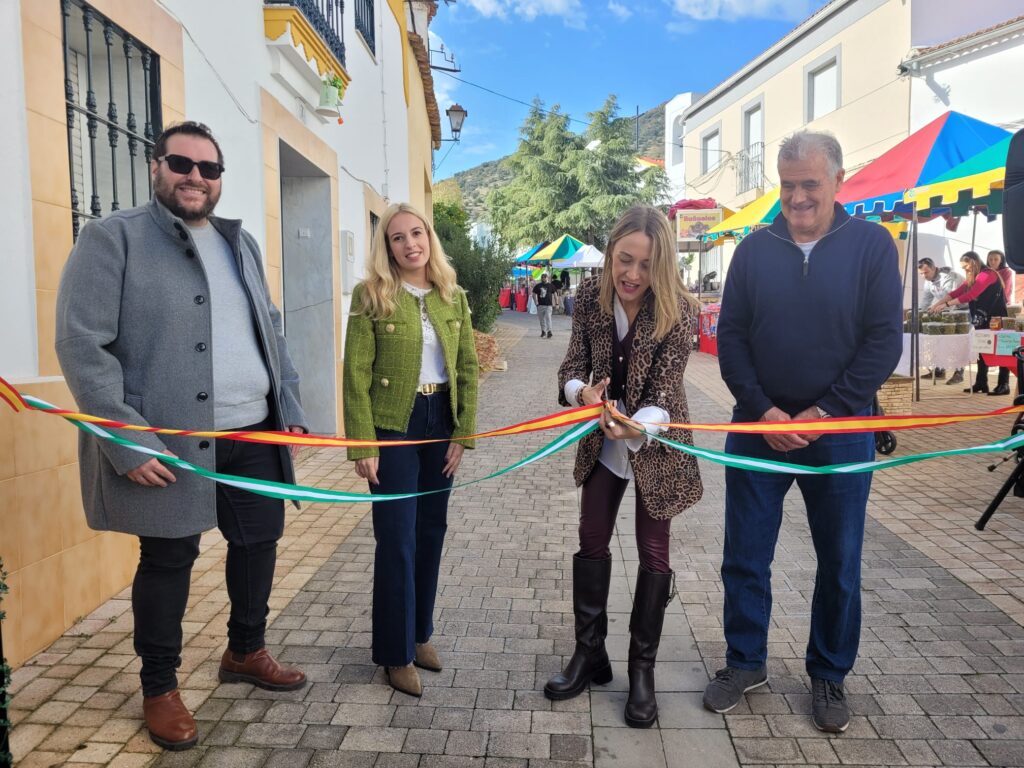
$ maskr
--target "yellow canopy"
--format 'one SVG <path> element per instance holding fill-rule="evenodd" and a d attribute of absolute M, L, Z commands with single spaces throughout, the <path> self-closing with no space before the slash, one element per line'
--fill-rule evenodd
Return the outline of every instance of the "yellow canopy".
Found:
<path fill-rule="evenodd" d="M 737 212 L 709 230 L 704 236 L 706 240 L 713 240 L 732 238 L 740 238 L 744 236 L 757 226 L 771 223 L 780 210 L 779 191 L 777 187 L 747 205 Z"/>
<path fill-rule="evenodd" d="M 920 208 L 957 204 L 962 191 L 970 191 L 971 197 L 976 199 L 986 197 L 996 190 L 1004 188 L 1005 178 L 1005 166 L 968 176 L 924 185 L 908 190 L 904 198 L 907 203 L 917 202 Z M 933 199 L 939 198 L 938 203 Z"/>

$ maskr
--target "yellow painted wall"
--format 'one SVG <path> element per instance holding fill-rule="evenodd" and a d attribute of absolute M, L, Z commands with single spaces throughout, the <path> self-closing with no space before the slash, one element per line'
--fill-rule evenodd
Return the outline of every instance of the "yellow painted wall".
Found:
<path fill-rule="evenodd" d="M 81 505 L 76 445 L 77 430 L 55 417 L 29 413 L 17 414 L 0 408 L 0 552 L 7 570 L 10 591 L 4 601 L 4 652 L 15 667 L 59 637 L 68 627 L 129 584 L 137 561 L 137 539 L 126 535 L 94 532 L 87 527 Z M 54 348 L 56 294 L 60 273 L 73 243 L 66 125 L 60 0 L 22 0 L 21 7 L 32 202 L 40 378 L 12 381 L 18 389 L 64 407 L 75 405 L 61 375 Z M 160 55 L 163 116 L 165 123 L 183 119 L 185 109 L 181 28 L 152 0 L 89 0 L 95 8 Z"/>
<path fill-rule="evenodd" d="M 432 174 L 431 130 L 426 109 L 424 86 L 414 56 L 410 55 L 407 61 L 410 98 L 408 111 L 409 159 L 409 182 L 410 198 L 409 202 L 428 216 L 432 217 L 430 186 Z M 425 184 L 424 177 L 428 180 Z"/>

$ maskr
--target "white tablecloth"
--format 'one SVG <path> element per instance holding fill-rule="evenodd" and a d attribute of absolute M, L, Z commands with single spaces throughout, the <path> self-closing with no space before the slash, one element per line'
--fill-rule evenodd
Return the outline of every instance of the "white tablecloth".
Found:
<path fill-rule="evenodd" d="M 949 335 L 930 335 L 920 334 L 920 370 L 923 371 L 935 367 L 947 369 L 951 373 L 953 369 L 962 368 L 976 361 L 978 356 L 972 349 L 971 334 Z M 910 367 L 911 334 L 904 333 L 903 338 L 903 353 L 894 373 L 906 376 L 914 375 Z"/>

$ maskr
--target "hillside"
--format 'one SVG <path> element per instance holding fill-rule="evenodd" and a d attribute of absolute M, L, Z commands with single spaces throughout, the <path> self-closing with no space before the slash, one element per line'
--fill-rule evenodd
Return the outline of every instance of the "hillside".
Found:
<path fill-rule="evenodd" d="M 462 171 L 451 177 L 460 189 L 465 208 L 471 220 L 479 220 L 484 217 L 486 196 L 489 191 L 502 185 L 510 180 L 511 174 L 500 165 L 503 158 L 499 158 Z M 639 127 L 639 155 L 659 159 L 664 158 L 664 103 L 640 114 Z M 635 116 L 622 116 L 619 120 L 634 122 Z"/>

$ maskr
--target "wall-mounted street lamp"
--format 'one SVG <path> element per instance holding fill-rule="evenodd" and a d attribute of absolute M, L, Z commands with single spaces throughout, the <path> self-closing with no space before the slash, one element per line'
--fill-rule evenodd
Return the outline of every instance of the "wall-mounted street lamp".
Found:
<path fill-rule="evenodd" d="M 441 141 L 450 141 L 459 142 L 462 128 L 468 113 L 460 104 L 456 103 L 446 110 L 446 114 L 450 122 L 451 139 Z"/>

